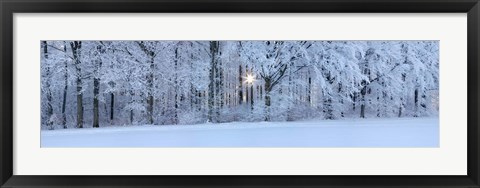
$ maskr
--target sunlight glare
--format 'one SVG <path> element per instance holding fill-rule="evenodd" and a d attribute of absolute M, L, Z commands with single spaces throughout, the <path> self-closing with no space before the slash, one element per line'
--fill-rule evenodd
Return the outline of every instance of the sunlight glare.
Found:
<path fill-rule="evenodd" d="M 247 75 L 246 80 L 247 83 L 253 83 L 255 80 L 253 75 Z"/>

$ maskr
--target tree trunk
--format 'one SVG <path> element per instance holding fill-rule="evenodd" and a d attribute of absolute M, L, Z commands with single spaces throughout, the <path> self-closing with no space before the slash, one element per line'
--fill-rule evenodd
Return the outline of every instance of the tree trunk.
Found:
<path fill-rule="evenodd" d="M 79 78 L 78 77 L 76 82 L 77 86 L 77 122 L 76 127 L 79 128 L 83 128 L 83 101 L 82 84 L 83 84 L 81 79 Z"/>
<path fill-rule="evenodd" d="M 263 88 L 260 84 L 258 92 L 259 90 L 260 94 L 259 92 L 260 98 L 263 98 L 263 93 L 262 88 Z"/>
<path fill-rule="evenodd" d="M 147 99 L 147 112 L 148 124 L 153 125 L 153 107 L 154 101 L 153 96 L 152 94 L 148 94 Z"/>
<path fill-rule="evenodd" d="M 223 63 L 222 61 L 218 61 L 218 67 L 217 65 L 218 74 L 218 78 L 216 79 L 218 83 L 217 86 L 217 94 L 219 99 L 217 100 L 219 104 L 218 106 L 219 110 L 217 110 L 217 117 L 219 117 L 220 113 L 219 115 L 220 110 L 224 108 L 225 103 L 224 98 L 225 100 L 225 93 L 224 74 Z M 220 48 L 220 46 L 218 43 L 218 48 Z"/>
<path fill-rule="evenodd" d="M 422 89 L 422 93 L 421 98 L 420 105 L 422 108 L 421 115 L 425 115 L 425 114 L 427 110 L 426 105 L 427 99 L 425 89 Z"/>
<path fill-rule="evenodd" d="M 325 95 L 323 96 L 324 98 L 324 102 L 323 100 L 324 104 L 323 106 L 324 110 L 323 111 L 325 119 L 334 119 L 332 103 L 332 98 L 329 96 Z"/>
<path fill-rule="evenodd" d="M 53 129 L 53 121 L 51 121 L 51 118 L 53 114 L 52 99 L 52 94 L 50 86 L 51 78 L 50 68 L 48 63 L 48 48 L 47 43 L 46 41 L 42 41 L 43 50 L 43 54 L 45 59 L 46 72 L 45 73 L 46 80 L 45 83 L 45 94 L 47 99 L 46 106 L 46 114 L 45 121 L 46 119 L 46 124 L 49 129 Z"/>
<path fill-rule="evenodd" d="M 138 44 L 138 45 L 141 49 L 147 56 L 149 58 L 147 62 L 149 65 L 149 71 L 146 77 L 147 77 L 147 89 L 148 91 L 146 99 L 147 103 L 147 120 L 149 124 L 153 124 L 153 113 L 154 99 L 153 95 L 154 89 L 154 63 L 155 52 L 150 49 L 147 45 L 148 45 L 146 42 L 142 41 L 136 43 Z"/>
<path fill-rule="evenodd" d="M 260 90 L 261 86 L 258 84 L 256 87 L 255 101 L 256 100 L 261 100 L 260 95 Z"/>
<path fill-rule="evenodd" d="M 66 112 L 66 106 L 68 86 L 68 64 L 66 60 L 64 63 L 65 72 L 64 75 L 65 80 L 64 81 L 63 99 L 62 106 L 62 124 L 64 129 L 68 128 L 67 127 L 66 122 L 66 115 L 65 110 Z M 64 50 L 65 54 L 67 49 L 65 42 L 64 43 Z"/>
<path fill-rule="evenodd" d="M 194 109 L 198 106 L 195 106 L 198 104 L 196 100 L 196 93 L 192 82 L 190 82 L 190 109 Z M 191 78 L 190 76 L 190 80 L 193 80 L 192 76 Z"/>
<path fill-rule="evenodd" d="M 211 122 L 216 122 L 216 117 L 213 116 L 217 114 L 213 112 L 216 111 L 215 102 L 215 81 L 215 77 L 217 73 L 217 63 L 218 45 L 218 41 L 210 41 L 210 51 L 211 59 L 209 77 L 209 82 L 210 80 L 208 87 L 209 87 L 208 98 L 208 121 Z"/>
<path fill-rule="evenodd" d="M 246 101 L 245 101 L 247 104 L 248 106 L 249 100 L 249 90 L 248 83 L 249 85 L 248 81 L 245 87 L 246 94 L 245 92 L 246 96 Z M 247 78 L 249 73 L 248 68 L 248 64 L 246 67 L 245 74 Z"/>
<path fill-rule="evenodd" d="M 355 91 L 352 95 L 352 99 L 353 103 L 352 101 L 352 108 L 354 112 L 356 108 L 357 97 L 358 93 L 356 92 Z"/>
<path fill-rule="evenodd" d="M 312 106 L 311 98 L 312 94 L 312 88 L 311 90 L 312 86 L 312 81 L 311 77 L 308 77 L 308 82 L 307 97 L 307 101 L 309 104 L 309 106 Z"/>
<path fill-rule="evenodd" d="M 250 100 L 251 110 L 253 110 L 254 106 L 253 108 L 254 104 L 254 82 L 252 81 L 250 89 Z M 251 76 L 253 76 L 253 68 L 251 68 L 250 71 Z"/>
<path fill-rule="evenodd" d="M 129 121 L 130 119 L 130 123 L 132 126 L 133 122 L 134 114 L 133 110 L 130 110 Z"/>
<path fill-rule="evenodd" d="M 198 93 L 198 111 L 202 111 L 203 102 L 202 97 L 202 92 L 197 91 Z"/>
<path fill-rule="evenodd" d="M 175 91 L 174 100 L 174 119 L 173 124 L 177 124 L 179 123 L 178 116 L 178 95 L 179 91 L 178 86 L 178 76 L 177 71 L 178 67 L 178 43 L 175 49 L 175 53 L 174 68 L 174 93 Z"/>
<path fill-rule="evenodd" d="M 414 117 L 418 117 L 418 112 L 419 108 L 418 107 L 419 103 L 418 98 L 418 89 L 415 89 L 414 94 L 414 104 L 415 112 Z"/>
<path fill-rule="evenodd" d="M 129 105 L 131 106 L 134 102 L 135 104 L 135 92 L 132 90 L 130 90 L 130 92 L 129 90 L 130 97 Z M 134 121 L 134 113 L 133 109 L 131 109 L 129 115 L 130 126 L 131 125 L 132 125 Z M 127 80 L 129 81 L 128 78 Z"/>
<path fill-rule="evenodd" d="M 65 78 L 64 89 L 63 94 L 62 111 L 62 124 L 64 129 L 68 128 L 67 127 L 66 122 L 66 112 L 65 114 L 66 109 L 66 105 L 67 93 L 68 87 L 67 78 Z"/>
<path fill-rule="evenodd" d="M 361 102 L 360 109 L 360 118 L 365 118 L 365 97 L 367 88 L 365 85 L 361 90 L 361 97 L 360 101 L 361 99 L 360 104 Z"/>
<path fill-rule="evenodd" d="M 238 78 L 239 82 L 238 93 L 238 104 L 241 105 L 242 105 L 243 99 L 243 85 L 242 87 L 243 83 L 242 70 L 242 65 L 240 65 L 239 68 L 239 74 Z"/>
<path fill-rule="evenodd" d="M 254 94 L 253 89 L 254 91 L 253 83 L 251 83 L 250 92 L 250 98 L 251 102 L 250 100 L 251 104 L 250 102 L 251 108 L 252 111 L 254 107 L 253 108 L 254 104 Z"/>
<path fill-rule="evenodd" d="M 360 107 L 360 118 L 365 118 L 365 105 L 363 102 Z"/>
<path fill-rule="evenodd" d="M 323 96 L 323 111 L 325 119 L 334 119 L 333 111 L 332 100 L 332 96 L 324 91 Z M 329 84 L 333 84 L 333 80 L 331 77 L 331 75 L 329 71 L 327 74 L 326 72 L 326 80 Z"/>
<path fill-rule="evenodd" d="M 270 94 L 271 90 L 271 80 L 267 78 L 265 80 L 264 78 L 265 84 L 265 88 L 264 86 L 265 94 L 265 121 L 270 121 L 270 116 L 271 98 Z"/>
<path fill-rule="evenodd" d="M 148 93 L 147 100 L 148 122 L 151 126 L 152 125 L 154 121 L 153 120 L 153 111 L 154 101 L 153 92 L 154 72 L 154 60 L 153 53 L 148 53 L 151 54 L 152 54 L 150 58 L 150 72 L 148 76 L 148 86 L 149 91 Z"/>
<path fill-rule="evenodd" d="M 93 91 L 94 95 L 93 100 L 93 126 L 94 128 L 98 128 L 99 126 L 99 109 L 98 104 L 99 106 L 99 102 L 98 100 L 100 79 L 98 78 L 94 78 L 94 86 Z"/>
<path fill-rule="evenodd" d="M 400 103 L 398 116 L 399 117 L 403 116 L 402 115 L 403 106 L 404 106 L 403 102 L 403 98 L 399 99 L 401 100 L 401 105 Z"/>
<path fill-rule="evenodd" d="M 83 128 L 83 93 L 82 89 L 83 85 L 80 65 L 81 65 L 80 55 L 80 51 L 82 42 L 80 41 L 72 41 L 74 42 L 70 42 L 70 45 L 72 50 L 73 58 L 75 63 L 76 73 L 76 86 L 77 110 L 77 119 L 76 128 Z"/>
<path fill-rule="evenodd" d="M 367 92 L 368 94 L 367 82 L 366 80 L 362 80 L 361 83 L 362 88 L 360 92 L 361 96 L 360 97 L 360 118 L 365 118 L 365 108 L 366 102 L 365 100 Z M 365 68 L 363 70 L 363 74 L 367 75 L 370 80 L 370 70 L 368 68 L 368 63 Z"/>
<path fill-rule="evenodd" d="M 94 128 L 98 128 L 99 126 L 99 102 L 98 97 L 99 99 L 100 82 L 99 69 L 101 68 L 102 64 L 102 62 L 101 57 L 98 57 L 97 61 L 94 62 L 97 63 L 93 66 L 95 66 L 94 75 L 94 81 L 93 86 L 94 84 L 93 93 L 93 126 Z M 98 45 L 97 47 L 98 53 L 104 53 L 104 52 L 101 45 Z"/>
<path fill-rule="evenodd" d="M 110 123 L 113 124 L 114 114 L 114 102 L 115 96 L 113 92 L 111 93 L 110 94 L 110 99 L 111 97 L 110 104 Z"/>

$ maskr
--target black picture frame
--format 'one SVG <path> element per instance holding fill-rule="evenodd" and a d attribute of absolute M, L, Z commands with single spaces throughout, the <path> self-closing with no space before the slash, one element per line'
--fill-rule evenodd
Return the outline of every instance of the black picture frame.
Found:
<path fill-rule="evenodd" d="M 0 113 L 0 183 L 1 187 L 64 187 L 68 186 L 83 187 L 254 187 L 378 187 L 474 187 L 480 187 L 479 128 L 479 78 L 480 70 L 478 54 L 479 50 L 479 16 L 480 6 L 477 0 L 337 0 L 190 0 L 0 0 L 1 16 L 1 45 L 0 54 L 1 58 Z M 74 13 L 149 13 L 158 12 L 181 13 L 198 13 L 202 12 L 229 13 L 349 13 L 468 13 L 468 139 L 468 175 L 464 176 L 335 176 L 108 176 L 35 176 L 13 175 L 13 99 L 15 95 L 13 91 L 13 13 L 55 13 L 57 12 Z"/>

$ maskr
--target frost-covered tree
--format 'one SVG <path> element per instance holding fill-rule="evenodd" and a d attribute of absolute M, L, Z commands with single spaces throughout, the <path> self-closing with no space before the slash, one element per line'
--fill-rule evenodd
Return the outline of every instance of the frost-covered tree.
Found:
<path fill-rule="evenodd" d="M 253 71 L 261 77 L 264 83 L 265 109 L 265 120 L 270 121 L 270 109 L 272 101 L 272 93 L 283 80 L 288 76 L 296 73 L 302 69 L 308 66 L 303 59 L 305 57 L 306 51 L 311 45 L 309 42 L 303 41 L 246 41 L 241 43 L 242 55 L 247 63 L 253 67 Z"/>
<path fill-rule="evenodd" d="M 134 125 L 151 124 L 156 125 L 217 123 L 237 121 L 294 121 L 312 118 L 335 119 L 348 118 L 405 117 L 434 116 L 438 114 L 439 64 L 439 41 L 40 41 L 41 66 L 42 128 L 47 129 L 77 127 L 101 127 L 113 125 Z"/>
<path fill-rule="evenodd" d="M 49 129 L 53 129 L 52 124 L 53 126 L 53 123 L 51 119 L 53 115 L 52 98 L 51 85 L 52 73 L 51 68 L 52 70 L 52 63 L 49 59 L 49 48 L 46 40 L 41 42 L 42 56 L 43 63 L 42 66 L 42 72 L 45 72 L 42 76 L 42 87 L 41 85 L 42 91 L 42 107 L 44 107 L 43 111 L 46 113 L 42 113 L 42 122 L 44 122 L 44 126 L 48 127 Z"/>
<path fill-rule="evenodd" d="M 82 63 L 82 41 L 73 41 L 69 42 L 71 49 L 74 65 L 75 69 L 75 73 L 74 73 L 76 80 L 76 89 L 77 115 L 77 119 L 76 128 L 83 128 L 84 109 L 83 104 L 83 84 Z"/>
<path fill-rule="evenodd" d="M 315 46 L 309 52 L 309 61 L 315 66 L 312 66 L 314 82 L 317 83 L 319 90 L 318 101 L 325 119 L 334 119 L 344 117 L 345 113 L 349 112 L 350 106 L 353 106 L 353 110 L 355 110 L 356 96 L 361 89 L 359 86 L 360 80 L 366 80 L 367 78 L 360 69 L 364 46 L 364 44 L 360 42 L 338 41 L 323 41 L 312 44 Z"/>

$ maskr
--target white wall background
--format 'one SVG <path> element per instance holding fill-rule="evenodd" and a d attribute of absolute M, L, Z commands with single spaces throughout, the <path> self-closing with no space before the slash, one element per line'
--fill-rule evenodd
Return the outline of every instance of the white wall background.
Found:
<path fill-rule="evenodd" d="M 14 175 L 148 175 L 177 174 L 267 174 L 278 175 L 282 174 L 303 175 L 381 175 L 466 175 L 467 131 L 467 14 L 280 14 L 44 14 L 16 13 L 14 20 Z M 40 40 L 440 40 L 440 139 L 440 148 L 40 148 Z"/>

